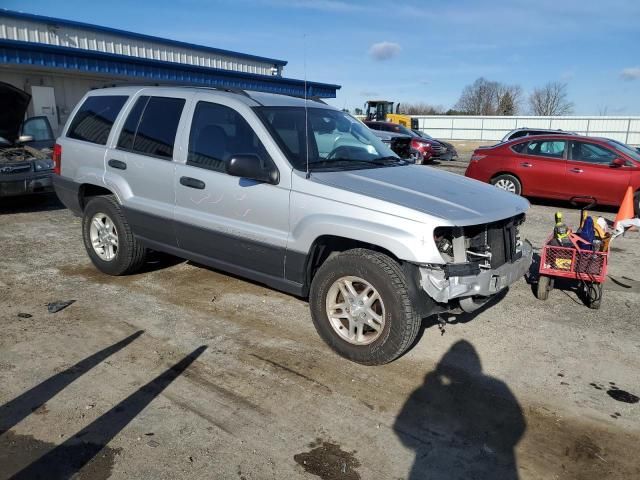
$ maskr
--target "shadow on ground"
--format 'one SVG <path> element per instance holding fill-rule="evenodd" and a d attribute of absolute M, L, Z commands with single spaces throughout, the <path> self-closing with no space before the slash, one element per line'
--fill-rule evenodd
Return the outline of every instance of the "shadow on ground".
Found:
<path fill-rule="evenodd" d="M 472 479 L 518 479 L 518 472 L 514 449 L 526 430 L 526 425 L 522 409 L 514 395 L 505 383 L 483 373 L 480 359 L 474 347 L 468 341 L 459 341 L 442 357 L 436 368 L 425 376 L 423 384 L 412 393 L 403 406 L 394 424 L 394 431 L 404 445 L 415 452 L 415 459 L 407 480 Z"/>
<path fill-rule="evenodd" d="M 179 376 L 206 350 L 206 346 L 199 347 L 180 361 L 140 388 L 81 430 L 59 445 L 55 446 L 26 435 L 19 435 L 7 430 L 31 413 L 35 413 L 50 399 L 76 379 L 101 362 L 130 343 L 143 333 L 139 331 L 119 342 L 93 355 L 64 371 L 50 378 L 1 407 L 2 417 L 2 430 L 0 434 L 0 471 L 4 474 L 18 471 L 9 478 L 28 480 L 54 480 L 74 478 L 108 479 L 113 463 L 113 458 L 117 451 L 106 447 L 108 443 Z"/>
<path fill-rule="evenodd" d="M 29 213 L 33 212 L 59 210 L 65 208 L 54 193 L 40 194 L 28 195 L 13 197 L 0 198 L 0 215 L 5 214 Z"/>

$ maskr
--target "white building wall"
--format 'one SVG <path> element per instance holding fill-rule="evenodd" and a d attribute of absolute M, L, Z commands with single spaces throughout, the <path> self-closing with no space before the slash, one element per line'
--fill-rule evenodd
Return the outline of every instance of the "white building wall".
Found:
<path fill-rule="evenodd" d="M 59 132 L 53 132 L 57 135 L 64 125 L 74 107 L 89 90 L 109 86 L 115 83 L 113 78 L 80 74 L 73 72 L 60 72 L 42 71 L 35 69 L 25 69 L 13 66 L 9 67 L 1 66 L 0 71 L 0 81 L 8 83 L 31 94 L 31 86 L 37 86 L 54 87 L 56 109 L 59 125 Z M 38 113 L 33 111 L 32 102 L 27 109 L 27 117 L 33 116 Z M 125 79 L 118 79 L 117 84 L 136 83 Z"/>
<path fill-rule="evenodd" d="M 517 128 L 525 128 L 560 129 L 584 135 L 610 138 L 634 145 L 640 145 L 640 116 L 623 117 L 619 116 L 569 116 L 547 117 L 525 116 L 413 116 L 418 119 L 419 128 L 436 138 L 484 141 L 499 141 L 510 131 Z"/>
<path fill-rule="evenodd" d="M 193 65 L 265 75 L 272 75 L 272 68 L 276 67 L 280 73 L 282 68 L 271 63 L 240 57 L 227 56 L 206 50 L 200 50 L 196 48 L 185 48 L 160 41 L 147 41 L 134 37 L 129 37 L 124 34 L 109 33 L 99 30 L 86 29 L 16 18 L 5 16 L 0 11 L 0 39 L 40 43 L 48 45 L 68 47 L 114 54 Z"/>

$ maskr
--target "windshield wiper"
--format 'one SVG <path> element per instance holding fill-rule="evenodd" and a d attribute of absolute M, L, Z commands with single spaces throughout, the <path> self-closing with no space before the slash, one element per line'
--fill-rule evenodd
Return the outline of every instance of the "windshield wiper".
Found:
<path fill-rule="evenodd" d="M 362 165 L 365 165 L 370 168 L 375 168 L 381 165 L 372 161 L 366 160 L 353 159 L 341 157 L 331 159 L 327 159 L 315 162 L 310 162 L 309 168 L 313 170 L 317 168 L 317 167 L 322 168 L 334 166 L 347 167 L 353 166 L 353 170 L 354 169 L 362 168 Z"/>
<path fill-rule="evenodd" d="M 370 161 L 372 162 L 381 165 L 395 164 L 398 165 L 407 165 L 411 163 L 406 160 L 398 157 L 392 156 L 387 156 L 385 157 L 380 157 Z"/>

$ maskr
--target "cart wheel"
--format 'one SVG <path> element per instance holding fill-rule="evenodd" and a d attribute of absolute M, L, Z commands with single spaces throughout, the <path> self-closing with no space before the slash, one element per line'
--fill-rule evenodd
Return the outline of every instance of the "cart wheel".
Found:
<path fill-rule="evenodd" d="M 553 282 L 551 278 L 547 276 L 540 275 L 538 279 L 537 287 L 536 296 L 539 300 L 547 300 L 550 292 L 553 288 Z"/>
<path fill-rule="evenodd" d="M 591 309 L 600 309 L 603 292 L 602 284 L 598 283 L 585 283 L 585 290 L 587 302 L 587 306 Z"/>

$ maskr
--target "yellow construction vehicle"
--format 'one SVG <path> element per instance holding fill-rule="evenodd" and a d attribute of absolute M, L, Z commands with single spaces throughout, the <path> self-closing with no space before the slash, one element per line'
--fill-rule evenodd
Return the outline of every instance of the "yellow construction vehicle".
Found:
<path fill-rule="evenodd" d="M 385 121 L 402 125 L 411 129 L 418 129 L 418 121 L 405 114 L 400 114 L 399 111 L 400 103 L 397 104 L 394 112 L 394 102 L 383 100 L 370 100 L 365 103 L 364 111 L 367 120 Z"/>

